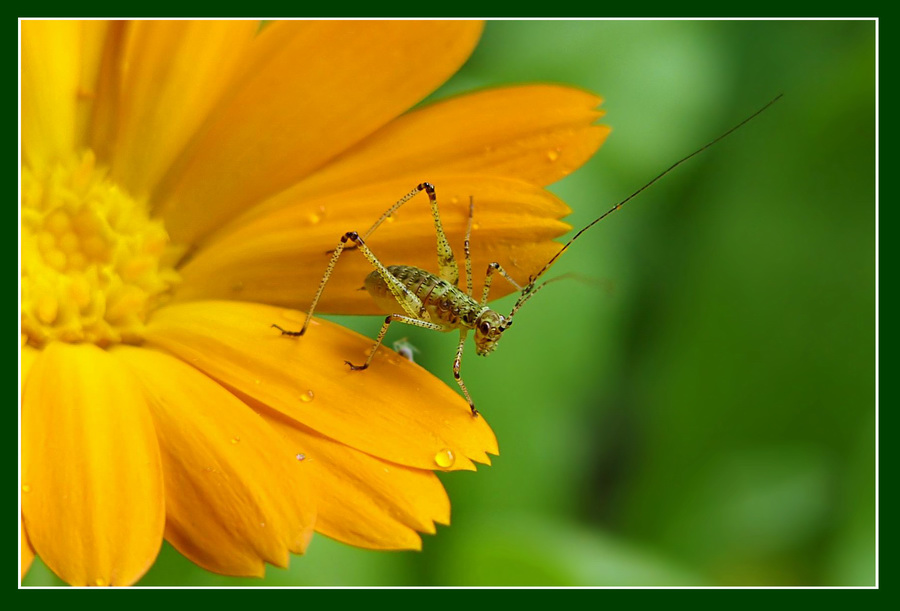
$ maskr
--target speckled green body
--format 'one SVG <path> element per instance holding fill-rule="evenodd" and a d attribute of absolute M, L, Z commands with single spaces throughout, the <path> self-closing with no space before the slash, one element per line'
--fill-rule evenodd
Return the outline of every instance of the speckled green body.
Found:
<path fill-rule="evenodd" d="M 489 308 L 481 305 L 456 286 L 432 273 L 414 266 L 395 265 L 387 267 L 388 271 L 422 302 L 422 309 L 419 313 L 419 318 L 440 325 L 443 332 L 462 329 L 473 329 L 480 314 Z M 406 311 L 391 291 L 378 271 L 372 271 L 365 280 L 365 288 L 373 298 L 377 305 L 387 314 L 395 313 L 402 314 Z"/>

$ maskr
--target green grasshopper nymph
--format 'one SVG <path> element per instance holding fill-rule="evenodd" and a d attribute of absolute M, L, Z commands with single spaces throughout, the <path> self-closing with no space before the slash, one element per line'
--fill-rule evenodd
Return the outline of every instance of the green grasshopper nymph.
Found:
<path fill-rule="evenodd" d="M 421 183 L 395 203 L 362 235 L 354 231 L 345 232 L 334 250 L 301 329 L 294 332 L 273 324 L 285 336 L 302 336 L 306 332 L 318 302 L 343 250 L 358 249 L 375 268 L 365 279 L 365 288 L 380 308 L 388 314 L 365 363 L 358 365 L 345 361 L 352 371 L 361 371 L 368 368 L 391 323 L 396 322 L 443 332 L 458 330 L 460 337 L 453 365 L 453 374 L 474 415 L 479 414 L 460 375 L 461 358 L 468 333 L 473 330 L 476 352 L 480 356 L 486 356 L 492 352 L 503 335 L 512 325 L 514 317 L 521 307 L 542 288 L 557 278 L 537 284 L 539 280 L 568 248 L 586 231 L 617 210 L 678 166 L 720 141 L 757 116 L 783 96 L 779 95 L 744 120 L 707 144 L 679 160 L 576 233 L 537 273 L 532 275 L 525 286 L 520 286 L 496 261 L 488 266 L 480 301 L 473 297 L 472 266 L 469 245 L 475 204 L 470 198 L 469 214 L 464 243 L 467 289 L 464 293 L 458 286 L 460 273 L 454 255 L 443 229 L 438 208 L 435 186 L 427 182 Z M 429 198 L 437 239 L 438 275 L 413 266 L 399 265 L 384 266 L 367 246 L 366 241 L 372 233 L 404 204 L 423 190 Z M 496 272 L 521 293 L 509 314 L 505 316 L 487 306 L 492 279 Z"/>

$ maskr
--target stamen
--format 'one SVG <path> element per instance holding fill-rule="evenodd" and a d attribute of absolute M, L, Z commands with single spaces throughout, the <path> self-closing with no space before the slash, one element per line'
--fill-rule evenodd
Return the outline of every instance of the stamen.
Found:
<path fill-rule="evenodd" d="M 133 198 L 108 178 L 104 169 L 97 166 L 94 154 L 88 151 L 79 156 L 40 171 L 22 168 L 22 330 L 29 344 L 39 347 L 49 341 L 90 342 L 103 346 L 119 342 L 140 343 L 147 314 L 167 300 L 179 277 L 166 256 L 173 250 L 162 222 L 149 218 L 147 203 Z"/>

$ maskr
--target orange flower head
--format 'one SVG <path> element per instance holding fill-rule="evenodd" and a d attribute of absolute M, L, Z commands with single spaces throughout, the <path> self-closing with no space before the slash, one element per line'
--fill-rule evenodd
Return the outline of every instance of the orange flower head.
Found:
<path fill-rule="evenodd" d="M 299 341 L 282 337 L 271 325 L 298 328 L 339 236 L 372 223 L 397 198 L 423 179 L 437 185 L 446 234 L 457 249 L 465 231 L 470 196 L 477 202 L 472 255 L 476 272 L 495 260 L 521 281 L 556 252 L 568 207 L 542 187 L 580 167 L 606 138 L 596 95 L 560 86 L 536 85 L 487 90 L 409 110 L 451 76 L 470 55 L 483 27 L 474 21 L 407 22 L 319 21 L 260 23 L 245 21 L 22 21 L 21 26 L 21 410 L 21 564 L 23 576 L 36 554 L 57 575 L 72 585 L 128 585 L 150 568 L 164 539 L 199 566 L 227 575 L 260 576 L 268 563 L 286 567 L 291 553 L 303 553 L 314 531 L 349 544 L 374 549 L 419 549 L 421 535 L 450 522 L 450 502 L 434 471 L 472 470 L 498 452 L 495 436 L 482 416 L 474 419 L 461 396 L 407 358 L 382 348 L 364 373 L 349 371 L 342 363 L 366 355 L 373 341 L 317 318 Z M 434 231 L 427 205 L 411 202 L 367 242 L 384 262 L 433 267 Z M 328 313 L 376 313 L 375 305 L 358 289 L 371 268 L 365 258 L 348 254 L 336 270 L 316 311 Z"/>

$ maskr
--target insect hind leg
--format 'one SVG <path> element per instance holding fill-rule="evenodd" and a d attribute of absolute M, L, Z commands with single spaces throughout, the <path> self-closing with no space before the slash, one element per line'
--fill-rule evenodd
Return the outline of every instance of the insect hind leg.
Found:
<path fill-rule="evenodd" d="M 404 285 L 378 260 L 355 230 L 344 233 L 334 251 L 308 311 L 302 328 L 298 331 L 287 330 L 274 323 L 272 327 L 279 329 L 283 335 L 292 336 L 301 336 L 305 334 L 325 287 L 332 274 L 337 261 L 350 242 L 356 246 L 379 273 L 398 302 L 410 316 L 417 317 L 423 309 L 422 301 Z"/>
<path fill-rule="evenodd" d="M 443 228 L 438 208 L 435 187 L 430 183 L 426 182 L 419 185 L 417 189 L 424 189 L 429 199 L 436 233 L 437 245 L 437 252 L 440 278 L 449 282 L 457 287 L 459 280 L 459 269 L 453 252 Z"/>

